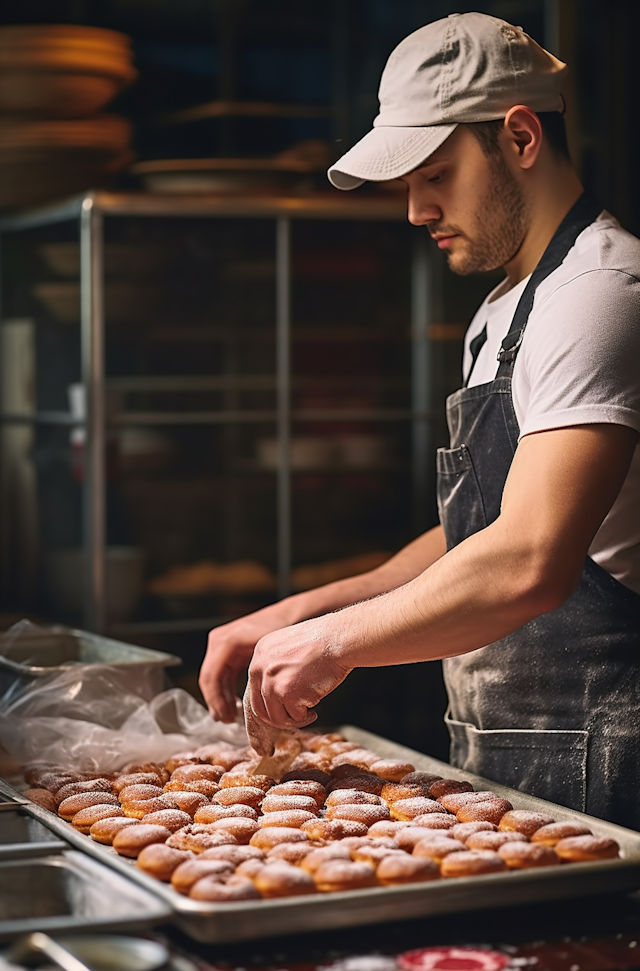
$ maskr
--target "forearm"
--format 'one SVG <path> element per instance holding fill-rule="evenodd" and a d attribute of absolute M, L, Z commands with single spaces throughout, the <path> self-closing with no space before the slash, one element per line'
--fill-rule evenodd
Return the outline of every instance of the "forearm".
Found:
<path fill-rule="evenodd" d="M 336 661 L 348 668 L 387 665 L 437 659 L 468 652 L 484 646 L 519 628 L 533 618 L 558 606 L 570 591 L 567 580 L 556 580 L 520 538 L 510 539 L 506 530 L 498 523 L 470 537 L 435 563 L 424 573 L 400 587 L 367 603 L 348 608 L 338 615 L 345 622 L 336 626 L 337 638 L 332 647 Z"/>
<path fill-rule="evenodd" d="M 330 583 L 320 587 L 294 595 L 266 609 L 282 620 L 283 627 L 338 610 L 352 604 L 371 599 L 405 584 L 425 571 L 447 551 L 442 526 L 437 526 L 420 536 L 379 567 L 363 574 Z"/>

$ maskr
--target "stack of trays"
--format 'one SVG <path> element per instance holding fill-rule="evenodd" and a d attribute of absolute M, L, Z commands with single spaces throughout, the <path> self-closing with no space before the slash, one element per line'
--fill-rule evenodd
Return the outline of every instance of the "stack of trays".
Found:
<path fill-rule="evenodd" d="M 104 183 L 106 177 L 126 167 L 132 159 L 130 148 L 131 128 L 127 120 L 118 116 L 99 113 L 120 91 L 136 78 L 129 38 L 114 31 L 81 26 L 27 25 L 0 28 L 0 208 L 35 204 Z"/>

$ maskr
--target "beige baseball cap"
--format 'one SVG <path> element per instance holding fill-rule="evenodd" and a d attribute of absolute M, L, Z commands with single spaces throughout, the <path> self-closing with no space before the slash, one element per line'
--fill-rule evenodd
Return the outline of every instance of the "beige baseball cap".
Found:
<path fill-rule="evenodd" d="M 474 12 L 451 15 L 420 28 L 402 41 L 391 54 L 382 74 L 379 91 L 380 110 L 369 133 L 328 169 L 328 178 L 336 188 L 348 191 L 367 181 L 388 181 L 411 172 L 441 145 L 459 124 L 503 119 L 513 105 L 524 104 L 537 112 L 564 111 L 561 88 L 567 68 L 565 64 L 541 47 L 519 27 L 485 14 Z"/>

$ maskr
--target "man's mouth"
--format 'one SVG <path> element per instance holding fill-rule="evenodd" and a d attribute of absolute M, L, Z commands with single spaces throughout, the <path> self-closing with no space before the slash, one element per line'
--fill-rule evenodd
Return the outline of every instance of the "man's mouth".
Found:
<path fill-rule="evenodd" d="M 443 249 L 447 247 L 453 239 L 455 239 L 457 234 L 450 234 L 446 235 L 442 234 L 432 234 L 432 238 L 437 242 L 438 248 Z"/>

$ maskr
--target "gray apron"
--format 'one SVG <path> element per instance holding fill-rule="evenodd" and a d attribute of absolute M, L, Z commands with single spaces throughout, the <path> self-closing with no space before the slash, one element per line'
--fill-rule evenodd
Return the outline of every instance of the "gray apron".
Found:
<path fill-rule="evenodd" d="M 443 662 L 450 705 L 446 717 L 451 743 L 452 764 L 523 791 L 640 830 L 640 597 L 587 557 L 578 588 L 560 608 L 536 618 L 513 633 L 481 649 Z M 505 483 L 517 446 L 519 431 L 511 391 L 513 368 L 539 283 L 561 264 L 580 233 L 597 218 L 601 208 L 583 195 L 563 221 L 525 288 L 498 356 L 499 366 L 495 381 L 455 392 L 446 402 L 451 448 L 438 450 L 438 507 L 449 550 L 498 518 Z"/>

